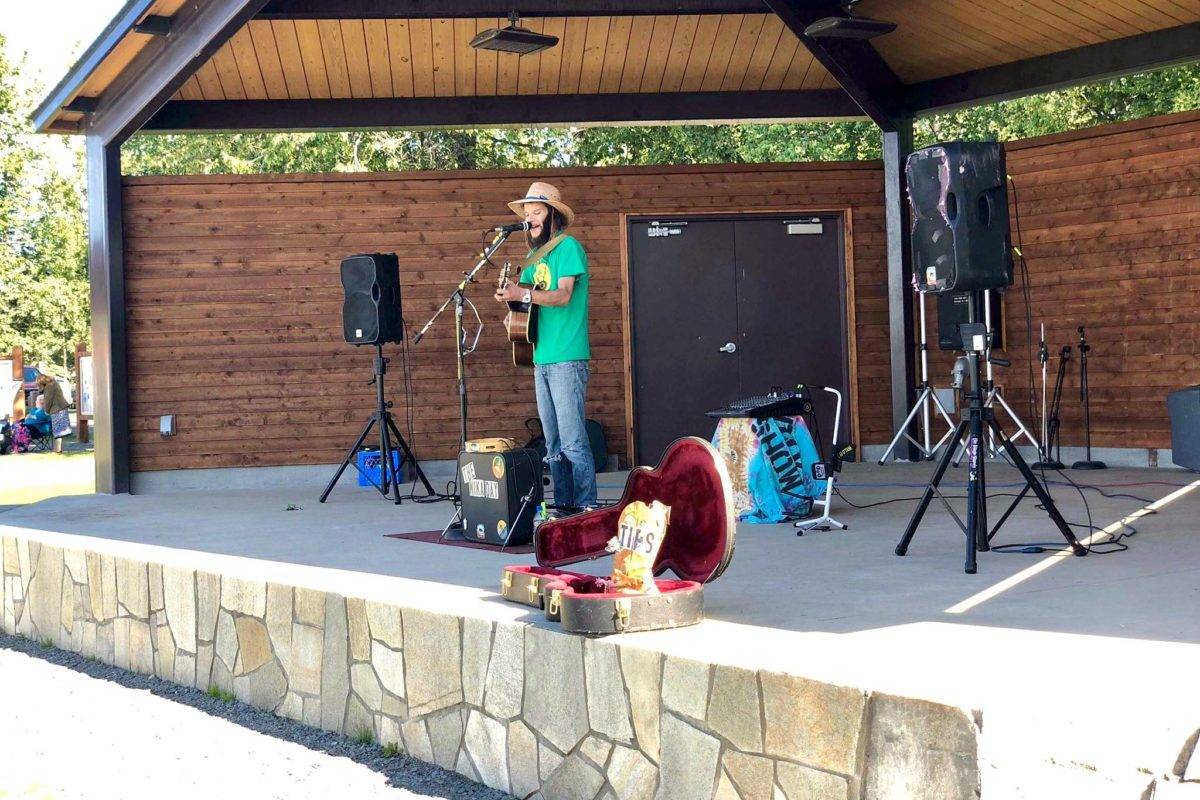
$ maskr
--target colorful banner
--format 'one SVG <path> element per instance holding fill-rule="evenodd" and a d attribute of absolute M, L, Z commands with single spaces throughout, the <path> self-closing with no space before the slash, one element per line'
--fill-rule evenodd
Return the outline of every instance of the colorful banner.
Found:
<path fill-rule="evenodd" d="M 812 465 L 819 461 L 819 454 L 801 416 L 780 418 L 721 418 L 711 441 L 724 459 L 733 484 L 733 499 L 739 520 L 755 523 L 771 523 L 802 518 L 811 514 L 814 499 L 824 491 L 824 482 L 815 481 L 812 476 Z"/>

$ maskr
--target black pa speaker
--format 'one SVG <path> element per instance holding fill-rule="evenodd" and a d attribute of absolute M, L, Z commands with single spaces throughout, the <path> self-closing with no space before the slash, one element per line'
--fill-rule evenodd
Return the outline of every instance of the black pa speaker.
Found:
<path fill-rule="evenodd" d="M 961 350 L 963 344 L 960 329 L 960 325 L 969 323 L 969 293 L 961 292 L 945 292 L 937 295 L 937 309 L 938 345 L 940 350 L 947 351 Z M 990 318 L 993 349 L 1004 350 L 1003 295 L 995 290 L 989 294 Z"/>
<path fill-rule="evenodd" d="M 932 146 L 912 153 L 905 164 L 911 215 L 911 238 L 916 289 L 926 293 L 981 291 L 1009 286 L 1014 281 L 1007 198 L 1005 153 L 999 142 L 952 142 Z"/>
<path fill-rule="evenodd" d="M 461 452 L 457 460 L 465 539 L 500 545 L 518 545 L 530 543 L 533 537 L 533 521 L 543 497 L 541 477 L 543 464 L 535 451 L 527 447 L 503 452 Z"/>
<path fill-rule="evenodd" d="M 344 338 L 347 342 L 357 345 L 369 345 L 403 341 L 403 331 L 398 259 L 395 253 L 375 253 L 352 256 L 341 261 L 340 274 L 344 292 L 343 317 Z"/>

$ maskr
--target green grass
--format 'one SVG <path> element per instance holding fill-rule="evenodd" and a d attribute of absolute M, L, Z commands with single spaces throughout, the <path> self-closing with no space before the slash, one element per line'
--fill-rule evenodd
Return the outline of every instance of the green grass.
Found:
<path fill-rule="evenodd" d="M 394 743 L 386 743 L 381 748 L 381 752 L 384 757 L 389 758 L 397 756 L 400 751 L 398 746 Z"/>
<path fill-rule="evenodd" d="M 47 649 L 53 647 L 53 642 L 47 638 L 43 638 L 40 642 L 42 648 Z"/>
<path fill-rule="evenodd" d="M 211 698 L 219 700 L 228 703 L 235 700 L 235 696 L 231 693 L 225 691 L 216 686 L 210 686 L 206 693 Z"/>
<path fill-rule="evenodd" d="M 95 492 L 94 460 L 92 452 L 75 452 L 71 453 L 37 453 L 7 454 L 0 457 L 0 505 L 21 505 L 35 502 L 56 496 L 90 494 Z"/>
<path fill-rule="evenodd" d="M 361 729 L 353 736 L 353 741 L 359 744 L 371 744 L 374 740 L 374 736 L 372 731 L 365 729 Z"/>

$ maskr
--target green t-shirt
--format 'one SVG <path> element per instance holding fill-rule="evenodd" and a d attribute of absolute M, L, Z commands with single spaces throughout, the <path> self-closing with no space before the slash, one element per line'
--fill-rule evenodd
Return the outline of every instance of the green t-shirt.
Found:
<path fill-rule="evenodd" d="M 540 365 L 576 360 L 590 360 L 590 349 L 588 335 L 588 278 L 586 254 L 581 244 L 574 238 L 568 235 L 543 259 L 523 270 L 520 277 L 520 283 L 531 284 L 537 289 L 556 291 L 560 278 L 574 276 L 576 280 L 570 300 L 566 306 L 537 306 L 537 338 L 534 351 L 534 363 Z"/>

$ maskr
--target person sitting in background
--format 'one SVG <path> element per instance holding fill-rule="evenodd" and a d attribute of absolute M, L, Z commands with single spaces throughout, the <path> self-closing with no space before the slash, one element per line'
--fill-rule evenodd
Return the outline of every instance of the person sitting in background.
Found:
<path fill-rule="evenodd" d="M 37 386 L 43 392 L 44 404 L 44 409 L 51 418 L 51 431 L 54 437 L 54 452 L 61 453 L 63 448 L 63 438 L 72 432 L 69 414 L 69 404 L 53 375 L 43 374 L 37 378 Z"/>
<path fill-rule="evenodd" d="M 52 419 L 45 409 L 45 395 L 39 394 L 35 400 L 35 408 L 24 417 L 21 424 L 30 429 L 31 437 L 49 437 L 51 432 Z"/>

